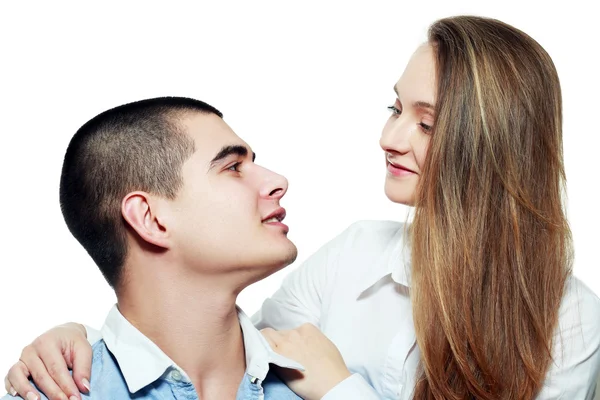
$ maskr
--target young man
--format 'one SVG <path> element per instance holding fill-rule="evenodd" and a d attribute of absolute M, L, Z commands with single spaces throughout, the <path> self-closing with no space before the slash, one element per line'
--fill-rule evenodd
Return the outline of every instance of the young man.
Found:
<path fill-rule="evenodd" d="M 297 256 L 296 246 L 287 238 L 288 227 L 282 223 L 286 211 L 278 204 L 288 188 L 285 178 L 255 164 L 253 151 L 223 120 L 220 112 L 206 103 L 186 98 L 156 98 L 123 105 L 100 114 L 81 127 L 71 140 L 65 156 L 60 185 L 60 202 L 64 218 L 72 234 L 88 252 L 116 292 L 118 303 L 110 312 L 102 329 L 103 339 L 94 344 L 91 380 L 86 382 L 89 399 L 298 399 L 291 391 L 269 371 L 269 363 L 285 368 L 301 369 L 301 365 L 274 353 L 244 313 L 236 307 L 236 298 L 242 289 L 291 263 Z M 27 399 L 38 398 L 33 392 Z"/>

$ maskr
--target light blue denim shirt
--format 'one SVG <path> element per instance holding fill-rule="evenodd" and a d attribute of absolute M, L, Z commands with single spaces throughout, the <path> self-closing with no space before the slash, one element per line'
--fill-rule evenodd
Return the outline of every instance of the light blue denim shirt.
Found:
<path fill-rule="evenodd" d="M 187 375 L 155 344 L 126 320 L 115 305 L 110 312 L 102 329 L 102 339 L 93 344 L 92 372 L 90 381 L 91 389 L 89 395 L 82 395 L 82 399 L 107 400 L 134 399 L 138 400 L 157 399 L 197 400 L 198 396 L 193 385 Z M 274 352 L 260 333 L 242 311 L 238 308 L 238 316 L 243 334 L 246 359 L 246 372 L 238 389 L 236 400 L 294 400 L 301 399 L 269 370 L 269 364 L 274 364 L 282 367 L 303 370 L 301 365 Z M 15 398 L 7 395 L 0 400 L 10 400 Z"/>

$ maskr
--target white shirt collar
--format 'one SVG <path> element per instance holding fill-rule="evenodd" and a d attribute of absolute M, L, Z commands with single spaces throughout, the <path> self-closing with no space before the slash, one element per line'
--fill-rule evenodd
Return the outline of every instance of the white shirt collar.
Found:
<path fill-rule="evenodd" d="M 357 297 L 387 276 L 391 276 L 393 281 L 409 288 L 411 275 L 411 250 L 408 232 L 405 231 L 404 224 L 394 235 L 389 242 L 387 246 L 381 254 L 380 259 L 365 269 L 362 279 L 358 279 L 359 285 L 356 293 Z"/>
<path fill-rule="evenodd" d="M 238 307 L 237 307 L 241 328 L 243 333 L 246 361 L 246 370 L 247 374 L 260 380 L 264 380 L 269 370 L 269 364 L 274 364 L 280 367 L 304 371 L 304 367 L 300 364 L 273 351 L 267 341 L 259 331 L 253 324 L 250 318 Z"/>
<path fill-rule="evenodd" d="M 119 311 L 115 304 L 109 313 L 101 330 L 104 342 L 117 361 L 122 374 L 130 392 L 134 393 L 155 381 L 173 368 L 179 370 L 185 379 L 190 380 L 183 370 L 173 361 L 153 342 L 132 325 Z M 269 370 L 269 362 L 282 367 L 303 370 L 302 366 L 298 363 L 275 353 L 244 312 L 238 307 L 238 316 L 243 335 L 246 357 L 246 371 L 249 375 L 264 381 Z"/>

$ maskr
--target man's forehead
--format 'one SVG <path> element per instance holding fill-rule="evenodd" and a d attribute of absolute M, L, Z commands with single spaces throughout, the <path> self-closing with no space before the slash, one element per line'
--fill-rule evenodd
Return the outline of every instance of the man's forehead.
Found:
<path fill-rule="evenodd" d="M 224 120 L 215 114 L 199 113 L 196 113 L 186 116 L 182 122 L 186 129 L 186 133 L 192 137 L 196 145 L 196 152 L 203 157 L 213 159 L 225 146 L 238 146 L 245 147 L 249 153 L 252 153 L 250 146 L 234 132 Z"/>
<path fill-rule="evenodd" d="M 215 114 L 200 112 L 193 112 L 191 113 L 186 113 L 181 120 L 181 122 L 188 134 L 196 139 L 202 140 L 225 135 L 230 135 L 237 136 L 224 120 Z"/>

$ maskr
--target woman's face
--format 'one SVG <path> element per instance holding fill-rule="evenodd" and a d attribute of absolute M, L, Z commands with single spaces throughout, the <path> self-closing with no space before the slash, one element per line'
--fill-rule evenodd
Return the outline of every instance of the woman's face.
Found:
<path fill-rule="evenodd" d="M 411 58 L 402 75 L 394 87 L 397 97 L 393 106 L 389 107 L 392 113 L 384 127 L 380 141 L 380 145 L 384 152 L 386 168 L 385 194 L 391 201 L 407 205 L 414 205 L 417 186 L 426 155 L 430 139 L 431 129 L 434 123 L 434 109 L 436 97 L 436 80 L 433 48 L 427 43 L 418 48 Z"/>

